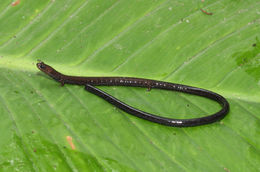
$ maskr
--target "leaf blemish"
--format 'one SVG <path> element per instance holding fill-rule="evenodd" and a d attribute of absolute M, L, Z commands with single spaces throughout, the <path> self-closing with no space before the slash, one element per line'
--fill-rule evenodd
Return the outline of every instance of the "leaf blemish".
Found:
<path fill-rule="evenodd" d="M 213 15 L 213 13 L 205 11 L 206 10 L 200 9 L 201 11 L 202 12 L 207 15 Z"/>
<path fill-rule="evenodd" d="M 10 5 L 15 6 L 19 4 L 20 4 L 20 0 L 16 0 L 15 2 L 11 2 L 13 3 Z"/>
<path fill-rule="evenodd" d="M 75 146 L 72 141 L 72 137 L 71 136 L 67 136 L 66 138 L 71 147 L 72 150 L 75 150 Z"/>

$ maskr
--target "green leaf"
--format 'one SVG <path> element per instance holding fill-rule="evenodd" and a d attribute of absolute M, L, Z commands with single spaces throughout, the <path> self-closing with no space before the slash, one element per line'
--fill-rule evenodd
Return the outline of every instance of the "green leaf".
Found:
<path fill-rule="evenodd" d="M 260 10 L 260 4 L 258 0 L 246 1 L 212 1 L 144 0 L 138 1 L 100 0 L 37 0 L 21 0 L 17 6 L 11 6 L 10 1 L 3 1 L 0 5 L 0 135 L 0 169 L 4 171 L 190 171 L 260 171 L 260 166 Z M 64 87 L 38 70 L 35 65 L 38 58 L 64 74 L 84 76 L 128 76 L 155 79 L 194 86 L 211 90 L 225 96 L 230 104 L 230 112 L 222 121 L 200 127 L 180 128 L 168 127 L 146 121 L 125 113 L 96 96 L 84 90 L 82 86 L 65 85 Z M 221 108 L 214 102 L 197 96 L 155 89 L 148 92 L 142 88 L 120 87 L 98 87 L 126 103 L 148 112 L 174 118 L 189 118 L 203 116 L 216 112 Z M 73 138 L 74 150 L 67 137 Z M 214 13 L 208 16 L 199 9 Z"/>

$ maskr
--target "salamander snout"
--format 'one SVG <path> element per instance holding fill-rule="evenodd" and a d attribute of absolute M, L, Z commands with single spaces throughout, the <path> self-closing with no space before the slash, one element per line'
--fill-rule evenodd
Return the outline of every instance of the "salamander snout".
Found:
<path fill-rule="evenodd" d="M 37 63 L 36 65 L 40 70 L 44 70 L 47 66 L 42 62 Z"/>

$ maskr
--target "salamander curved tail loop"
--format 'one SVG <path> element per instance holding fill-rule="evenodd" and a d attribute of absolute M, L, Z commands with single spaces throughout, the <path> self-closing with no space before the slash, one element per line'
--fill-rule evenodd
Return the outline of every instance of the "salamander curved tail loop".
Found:
<path fill-rule="evenodd" d="M 51 77 L 62 85 L 67 84 L 85 85 L 85 89 L 90 92 L 100 97 L 124 111 L 128 113 L 143 119 L 153 122 L 168 126 L 179 127 L 189 127 L 196 126 L 213 123 L 222 119 L 225 117 L 229 110 L 229 104 L 225 98 L 218 94 L 204 89 L 178 84 L 160 81 L 140 78 L 120 77 L 84 77 L 63 75 L 54 69 L 50 66 L 42 62 L 37 63 L 37 67 L 42 71 Z M 169 90 L 182 92 L 186 93 L 200 96 L 208 98 L 213 100 L 219 103 L 222 107 L 222 109 L 214 114 L 207 116 L 199 118 L 183 119 L 177 119 L 167 118 L 151 114 L 134 108 L 122 102 L 114 97 L 99 89 L 93 86 L 124 86 L 143 87 L 148 88 L 149 91 L 152 88 Z"/>
<path fill-rule="evenodd" d="M 222 109 L 218 112 L 212 115 L 206 116 L 206 117 L 187 119 L 177 119 L 167 118 L 155 115 L 139 110 L 124 103 L 114 97 L 99 89 L 95 87 L 88 84 L 85 87 L 86 90 L 102 98 L 115 106 L 128 113 L 143 119 L 153 122 L 168 126 L 179 127 L 189 127 L 202 125 L 212 123 L 217 121 L 220 120 L 225 117 L 229 110 L 229 105 L 227 101 L 222 96 L 218 95 L 215 93 L 200 89 L 189 92 L 189 93 L 198 95 L 212 99 L 216 101 L 222 105 Z M 207 95 L 204 94 L 206 91 Z"/>

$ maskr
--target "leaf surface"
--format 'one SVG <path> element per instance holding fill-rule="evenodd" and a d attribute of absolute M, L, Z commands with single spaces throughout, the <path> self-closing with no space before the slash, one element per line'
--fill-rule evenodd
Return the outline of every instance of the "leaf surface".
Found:
<path fill-rule="evenodd" d="M 256 0 L 248 1 L 212 1 L 144 0 L 140 1 L 100 0 L 84 0 L 44 1 L 22 0 L 14 7 L 7 0 L 0 4 L 0 129 L 1 133 L 0 152 L 0 166 L 3 171 L 196 171 L 260 171 L 260 64 L 260 3 Z M 137 118 L 118 109 L 92 94 L 84 90 L 82 86 L 65 85 L 64 87 L 39 71 L 35 65 L 38 58 L 64 74 L 83 76 L 125 76 L 155 79 L 194 86 L 211 90 L 225 96 L 230 104 L 230 112 L 222 121 L 203 126 L 187 128 L 167 127 Z M 103 90 L 132 106 L 148 112 L 174 118 L 190 118 L 204 116 L 218 111 L 220 107 L 214 102 L 200 97 L 174 92 L 153 89 L 149 92 L 142 88 L 120 87 L 98 87 Z M 67 139 L 69 135 L 72 139 L 75 149 Z M 214 13 L 208 16 L 199 9 Z"/>

